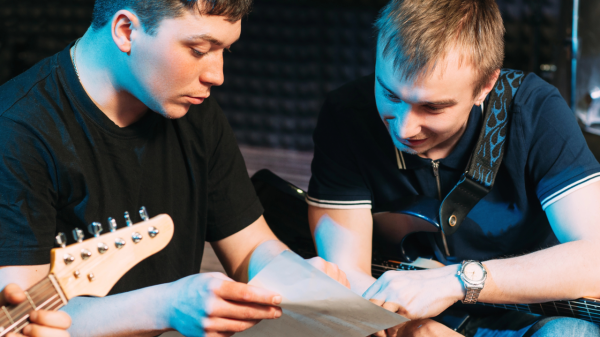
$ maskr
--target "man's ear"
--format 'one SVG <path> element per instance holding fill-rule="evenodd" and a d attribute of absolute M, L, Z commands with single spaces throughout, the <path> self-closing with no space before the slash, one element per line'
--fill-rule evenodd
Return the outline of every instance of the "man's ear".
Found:
<path fill-rule="evenodd" d="M 497 69 L 490 77 L 488 82 L 487 83 L 482 89 L 480 93 L 475 99 L 475 105 L 479 106 L 484 101 L 486 97 L 493 88 L 500 74 L 500 69 Z"/>
<path fill-rule="evenodd" d="M 141 24 L 137 16 L 128 10 L 119 10 L 113 17 L 111 24 L 111 31 L 113 40 L 118 48 L 123 52 L 128 53 L 131 51 L 131 44 L 137 33 L 138 33 L 142 30 Z"/>

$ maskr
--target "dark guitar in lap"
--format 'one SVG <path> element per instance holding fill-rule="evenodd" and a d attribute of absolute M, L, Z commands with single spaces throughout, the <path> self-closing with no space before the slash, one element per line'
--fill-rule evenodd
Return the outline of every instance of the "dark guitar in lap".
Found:
<path fill-rule="evenodd" d="M 415 270 L 440 267 L 445 265 L 435 260 L 436 255 L 432 233 L 438 233 L 440 229 L 438 218 L 439 200 L 423 197 L 411 197 L 399 201 L 387 207 L 396 211 L 377 213 L 373 215 L 374 222 L 372 275 L 377 278 L 388 270 Z M 300 255 L 306 258 L 316 256 L 308 223 L 308 207 L 304 200 L 305 192 L 267 170 L 260 170 L 251 179 L 263 206 L 265 219 L 279 239 Z M 474 306 L 455 305 L 448 310 L 448 314 L 456 318 L 452 324 L 446 324 L 443 317 L 439 320 L 456 330 L 465 320 L 461 314 L 457 315 L 456 310 L 468 310 L 472 312 L 473 308 L 487 307 L 512 310 L 549 316 L 562 316 L 579 318 L 600 325 L 600 299 L 584 298 L 580 299 L 531 304 L 491 304 L 479 302 Z"/>

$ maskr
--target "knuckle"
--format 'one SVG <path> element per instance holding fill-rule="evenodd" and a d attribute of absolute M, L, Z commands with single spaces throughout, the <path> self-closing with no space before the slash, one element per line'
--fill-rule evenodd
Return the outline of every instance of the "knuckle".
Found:
<path fill-rule="evenodd" d="M 214 293 L 218 291 L 222 286 L 223 282 L 221 280 L 214 278 L 212 278 L 208 280 L 207 285 L 208 290 L 212 293 Z"/>
<path fill-rule="evenodd" d="M 204 317 L 199 320 L 200 325 L 205 332 L 208 332 L 214 330 L 215 326 L 215 322 L 211 318 L 205 317 Z"/>
<path fill-rule="evenodd" d="M 243 322 L 236 322 L 236 324 L 232 327 L 232 331 L 235 332 L 241 332 L 245 330 L 246 330 L 246 324 Z"/>
<path fill-rule="evenodd" d="M 245 301 L 249 301 L 253 300 L 253 293 L 247 288 L 246 288 L 242 290 L 242 299 Z"/>
<path fill-rule="evenodd" d="M 212 317 L 214 314 L 218 305 L 218 302 L 213 296 L 206 298 L 204 302 L 204 313 L 206 317 Z"/>
<path fill-rule="evenodd" d="M 250 319 L 254 318 L 255 311 L 251 308 L 245 308 L 242 312 L 242 317 L 247 320 Z"/>

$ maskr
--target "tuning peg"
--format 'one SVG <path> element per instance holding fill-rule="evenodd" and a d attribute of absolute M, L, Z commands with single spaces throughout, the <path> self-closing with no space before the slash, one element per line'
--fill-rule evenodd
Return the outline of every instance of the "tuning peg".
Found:
<path fill-rule="evenodd" d="M 142 206 L 139 211 L 140 216 L 143 221 L 148 221 L 149 219 L 149 217 L 146 209 L 145 206 Z"/>
<path fill-rule="evenodd" d="M 66 243 L 67 239 L 65 234 L 61 232 L 55 237 L 55 242 L 63 248 L 65 248 L 66 247 Z"/>
<path fill-rule="evenodd" d="M 95 237 L 99 237 L 100 234 L 103 230 L 101 223 L 97 222 L 94 222 L 89 225 L 88 226 L 88 232 Z"/>
<path fill-rule="evenodd" d="M 79 228 L 75 228 L 72 232 L 74 239 L 79 243 L 83 241 L 84 235 L 83 231 L 80 229 Z"/>
<path fill-rule="evenodd" d="M 132 223 L 129 213 L 126 211 L 124 214 L 124 219 L 125 217 L 126 224 L 128 227 L 132 225 Z"/>
<path fill-rule="evenodd" d="M 108 218 L 108 223 L 110 232 L 115 232 L 117 228 L 117 224 L 115 219 L 111 217 Z"/>

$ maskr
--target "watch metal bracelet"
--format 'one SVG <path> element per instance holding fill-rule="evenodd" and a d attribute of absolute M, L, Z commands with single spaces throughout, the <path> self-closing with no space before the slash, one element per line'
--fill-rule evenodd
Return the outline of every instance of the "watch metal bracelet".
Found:
<path fill-rule="evenodd" d="M 468 304 L 474 304 L 476 303 L 482 288 L 467 288 L 467 290 L 464 301 L 463 299 L 461 303 Z"/>

